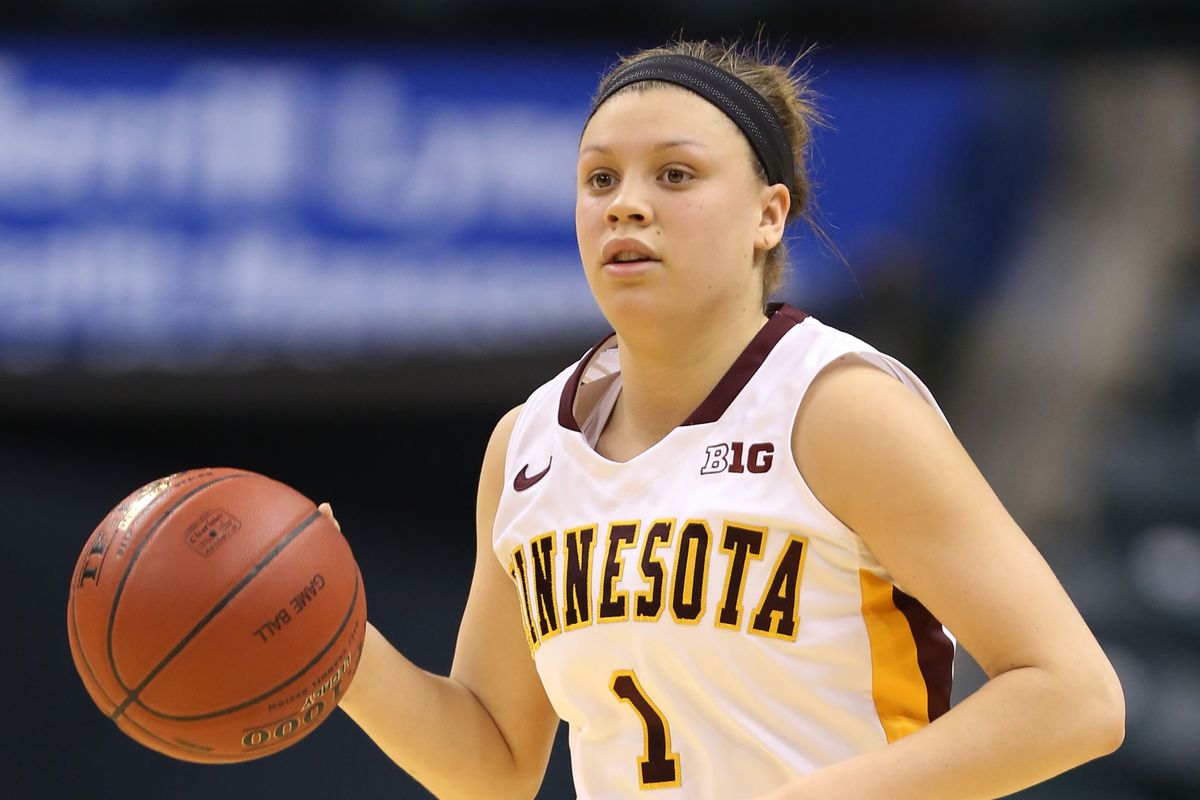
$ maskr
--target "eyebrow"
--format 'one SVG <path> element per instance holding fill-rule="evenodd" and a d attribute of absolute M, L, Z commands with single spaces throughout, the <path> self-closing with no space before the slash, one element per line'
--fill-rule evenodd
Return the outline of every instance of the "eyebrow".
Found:
<path fill-rule="evenodd" d="M 651 149 L 657 151 L 670 149 L 678 147 L 695 147 L 707 149 L 707 145 L 697 140 L 684 138 L 667 140 L 656 144 Z M 580 152 L 581 154 L 593 151 L 599 152 L 605 154 L 612 154 L 612 148 L 602 145 L 592 144 L 582 148 Z"/>
<path fill-rule="evenodd" d="M 658 150 L 671 149 L 676 147 L 687 146 L 703 148 L 707 149 L 707 145 L 697 140 L 684 138 L 661 142 L 654 146 L 653 150 Z"/>

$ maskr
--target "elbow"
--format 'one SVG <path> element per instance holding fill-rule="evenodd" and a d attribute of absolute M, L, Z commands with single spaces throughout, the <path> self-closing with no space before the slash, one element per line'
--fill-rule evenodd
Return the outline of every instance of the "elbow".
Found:
<path fill-rule="evenodd" d="M 494 785 L 489 788 L 486 797 L 490 800 L 500 797 L 510 800 L 535 800 L 543 783 L 545 768 L 540 773 L 534 774 L 528 771 L 516 773 L 512 780 L 502 792 Z"/>
<path fill-rule="evenodd" d="M 1108 755 L 1117 750 L 1123 743 L 1125 736 L 1126 708 L 1123 690 L 1114 671 L 1106 691 L 1106 720 L 1103 726 L 1104 735 L 1102 741 L 1102 751 L 1099 755 Z"/>
<path fill-rule="evenodd" d="M 503 774 L 498 771 L 492 771 L 483 776 L 478 776 L 481 780 L 472 780 L 471 785 L 456 788 L 454 792 L 438 791 L 426 784 L 427 789 L 440 798 L 453 798 L 457 800 L 535 800 L 544 780 L 545 766 L 540 772 L 516 769 L 514 763 L 514 770 Z"/>
<path fill-rule="evenodd" d="M 504 788 L 498 787 L 493 785 L 488 787 L 483 794 L 473 797 L 473 800 L 494 800 L 498 798 L 505 798 L 505 800 L 535 800 L 539 792 L 543 781 L 541 776 L 534 777 L 528 776 L 517 776 L 514 781 Z"/>
<path fill-rule="evenodd" d="M 514 776 L 512 780 L 504 780 L 494 774 L 490 774 L 485 786 L 476 786 L 454 794 L 445 794 L 434 792 L 439 797 L 453 797 L 462 800 L 535 800 L 543 782 L 541 778 L 530 778 L 526 776 Z"/>
<path fill-rule="evenodd" d="M 528 786 L 526 786 L 518 796 L 530 800 L 536 800 L 540 790 L 543 781 L 539 778 Z"/>
<path fill-rule="evenodd" d="M 1098 758 L 1115 752 L 1124 741 L 1126 714 L 1124 693 L 1118 676 L 1106 659 L 1101 670 L 1097 670 L 1100 674 L 1087 681 L 1080 681 L 1081 685 L 1087 687 L 1084 703 L 1089 713 L 1079 714 L 1079 720 L 1086 720 L 1089 730 L 1084 734 L 1093 747 L 1091 758 Z"/>

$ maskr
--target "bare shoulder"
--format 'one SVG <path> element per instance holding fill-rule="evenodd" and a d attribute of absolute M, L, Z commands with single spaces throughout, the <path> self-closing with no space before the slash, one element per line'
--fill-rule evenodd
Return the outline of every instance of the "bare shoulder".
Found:
<path fill-rule="evenodd" d="M 814 380 L 799 408 L 791 440 L 796 466 L 817 499 L 846 526 L 856 533 L 903 587 L 936 595 L 947 585 L 940 577 L 951 571 L 964 572 L 962 561 L 978 543 L 1025 539 L 960 443 L 935 409 L 894 376 L 858 358 L 852 357 L 834 362 Z"/>
<path fill-rule="evenodd" d="M 797 467 L 823 503 L 849 524 L 840 512 L 856 497 L 861 497 L 862 482 L 882 478 L 881 471 L 904 460 L 917 460 L 931 448 L 962 449 L 936 410 L 891 374 L 855 356 L 846 356 L 830 364 L 813 381 L 799 407 L 792 433 L 792 448 Z M 969 461 L 957 462 L 963 468 Z"/>
<path fill-rule="evenodd" d="M 814 378 L 799 408 L 797 418 L 807 420 L 815 417 L 820 422 L 837 422 L 837 417 L 850 418 L 856 415 L 876 413 L 897 403 L 926 412 L 930 418 L 940 423 L 940 419 L 934 410 L 896 377 L 857 355 L 847 354 L 831 362 Z M 833 420 L 825 420 L 828 411 L 838 411 Z"/>
<path fill-rule="evenodd" d="M 486 531 L 490 536 L 491 524 L 498 506 L 503 485 L 506 455 L 514 427 L 524 405 L 515 407 L 502 416 L 494 428 L 486 448 L 481 469 L 477 501 L 477 521 L 481 534 Z"/>
<path fill-rule="evenodd" d="M 507 447 L 517 420 L 524 407 L 524 403 L 511 409 L 500 418 L 494 428 L 488 443 L 485 455 L 485 460 L 498 454 L 502 459 Z"/>

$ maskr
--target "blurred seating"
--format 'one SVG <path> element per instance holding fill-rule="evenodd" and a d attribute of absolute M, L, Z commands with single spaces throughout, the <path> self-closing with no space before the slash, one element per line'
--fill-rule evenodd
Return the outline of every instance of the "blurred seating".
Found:
<path fill-rule="evenodd" d="M 1103 536 L 1096 544 L 1109 554 L 1106 569 L 1092 570 L 1108 578 L 1108 600 L 1095 606 L 1088 617 L 1106 640 L 1126 689 L 1128 716 L 1126 744 L 1112 761 L 1150 797 L 1200 797 L 1200 617 L 1200 269 L 1200 261 L 1178 272 L 1178 284 L 1153 328 L 1144 332 L 1151 342 L 1148 360 L 1139 371 L 1144 376 L 1129 393 L 1111 432 L 1094 442 L 1094 477 L 1101 504 Z"/>

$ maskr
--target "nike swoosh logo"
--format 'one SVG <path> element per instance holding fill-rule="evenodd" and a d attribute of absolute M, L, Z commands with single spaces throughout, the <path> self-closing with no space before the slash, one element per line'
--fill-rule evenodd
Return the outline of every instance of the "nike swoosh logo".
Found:
<path fill-rule="evenodd" d="M 513 488 L 518 492 L 526 490 L 538 482 L 549 472 L 552 458 L 545 469 L 533 476 L 527 476 L 528 464 L 522 467 L 519 473 L 514 477 Z"/>

